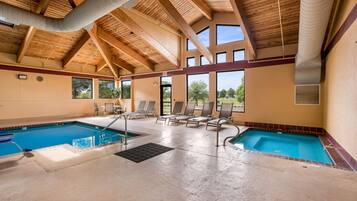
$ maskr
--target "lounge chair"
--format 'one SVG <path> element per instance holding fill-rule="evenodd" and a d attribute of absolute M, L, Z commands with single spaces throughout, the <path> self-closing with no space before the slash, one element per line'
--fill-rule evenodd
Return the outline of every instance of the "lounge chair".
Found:
<path fill-rule="evenodd" d="M 145 116 L 145 111 L 146 101 L 140 101 L 138 106 L 135 112 L 129 112 L 125 114 L 127 114 L 129 119 L 130 119 L 141 116 Z"/>
<path fill-rule="evenodd" d="M 168 123 L 169 125 L 172 122 L 177 123 L 181 121 L 185 121 L 193 117 L 194 117 L 195 103 L 188 103 L 186 106 L 184 113 L 185 114 L 179 115 L 177 115 L 173 117 L 170 117 Z"/>
<path fill-rule="evenodd" d="M 145 118 L 151 116 L 155 116 L 155 107 L 156 101 L 149 101 L 148 105 L 146 110 L 138 112 L 134 112 L 129 114 L 129 119 Z M 140 104 L 139 105 L 140 107 Z"/>
<path fill-rule="evenodd" d="M 104 111 L 105 115 L 112 114 L 114 113 L 114 103 L 105 103 L 104 106 Z"/>
<path fill-rule="evenodd" d="M 196 127 L 198 127 L 201 122 L 206 122 L 210 120 L 212 120 L 212 113 L 214 105 L 214 102 L 208 102 L 210 103 L 205 103 L 203 106 L 202 112 L 200 116 L 198 117 L 191 118 L 186 121 L 186 127 L 190 124 L 195 124 Z"/>
<path fill-rule="evenodd" d="M 232 115 L 233 105 L 233 103 L 223 103 L 220 110 L 219 117 L 216 119 L 212 119 L 214 120 L 207 121 L 206 126 L 206 131 L 209 126 L 213 127 L 217 127 L 215 128 L 220 129 L 222 125 L 228 122 L 228 119 L 231 119 Z"/>
<path fill-rule="evenodd" d="M 174 107 L 171 114 L 170 115 L 158 116 L 156 122 L 157 123 L 158 121 L 162 121 L 166 122 L 169 118 L 172 118 L 178 115 L 180 115 L 183 107 L 184 102 L 180 101 L 176 101 L 174 105 Z"/>

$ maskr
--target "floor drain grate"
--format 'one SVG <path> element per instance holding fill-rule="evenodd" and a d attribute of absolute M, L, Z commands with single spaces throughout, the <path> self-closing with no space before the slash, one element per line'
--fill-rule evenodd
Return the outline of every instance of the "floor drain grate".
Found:
<path fill-rule="evenodd" d="M 163 153 L 164 153 L 174 149 L 172 148 L 153 143 L 149 143 L 134 148 L 123 151 L 116 153 L 115 154 L 115 155 L 120 156 L 127 159 L 135 162 L 138 163 L 154 157 Z"/>

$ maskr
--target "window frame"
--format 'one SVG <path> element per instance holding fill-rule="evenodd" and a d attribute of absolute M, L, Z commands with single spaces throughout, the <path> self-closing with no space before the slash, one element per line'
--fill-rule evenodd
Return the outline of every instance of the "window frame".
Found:
<path fill-rule="evenodd" d="M 207 60 L 208 61 L 208 64 L 202 64 L 202 58 L 205 58 L 204 55 L 200 55 L 199 64 L 200 64 L 200 66 L 205 66 L 205 65 L 209 65 L 210 64 L 209 61 Z M 206 58 L 206 59 L 208 59 Z"/>
<path fill-rule="evenodd" d="M 226 62 L 228 62 L 227 59 L 227 51 L 220 51 L 222 52 L 217 52 L 216 55 L 215 60 L 216 58 L 216 64 L 228 63 Z M 220 54 L 225 54 L 226 56 L 226 60 L 227 61 L 223 62 L 218 63 L 218 55 Z"/>
<path fill-rule="evenodd" d="M 240 51 L 244 51 L 244 59 L 242 60 L 238 60 L 236 61 L 241 61 L 246 60 L 246 53 L 245 48 L 241 48 L 243 49 L 237 49 L 233 50 L 233 56 L 232 54 L 233 60 L 233 62 L 236 62 L 234 55 L 234 53 Z"/>
<path fill-rule="evenodd" d="M 71 82 L 71 89 L 72 99 L 77 100 L 90 100 L 94 99 L 94 83 L 93 78 L 79 77 L 72 77 Z M 89 98 L 78 98 L 74 97 L 73 90 L 73 81 L 74 79 L 89 80 L 91 81 L 91 97 Z"/>
<path fill-rule="evenodd" d="M 189 84 L 188 86 L 188 77 L 192 75 L 208 75 L 208 101 L 209 103 L 209 98 L 210 82 L 210 78 L 209 80 L 210 76 L 209 73 L 197 73 L 195 74 L 186 74 L 186 103 L 190 102 L 189 101 L 188 94 L 189 89 L 188 91 Z M 202 108 L 197 108 L 196 104 L 195 107 L 194 111 L 195 110 L 199 110 L 200 111 L 204 109 Z"/>
<path fill-rule="evenodd" d="M 115 98 L 103 98 L 99 95 L 101 95 L 100 90 L 100 82 L 103 81 L 109 81 L 113 82 L 114 86 L 114 91 L 116 88 L 116 86 L 114 85 L 116 85 L 114 80 L 106 79 L 98 79 L 98 99 L 117 99 Z"/>
<path fill-rule="evenodd" d="M 245 36 L 241 27 L 241 25 L 237 24 L 216 24 L 215 29 L 216 27 L 215 32 L 215 45 L 218 46 L 228 44 L 237 42 L 242 41 L 246 40 L 245 39 Z M 242 32 L 243 38 L 242 40 L 238 40 L 225 43 L 219 44 L 218 43 L 218 26 L 236 26 L 240 27 L 240 28 Z"/>
<path fill-rule="evenodd" d="M 131 91 L 132 87 L 132 80 L 121 80 L 121 86 L 120 84 L 121 88 L 121 99 L 126 100 L 133 98 L 132 97 L 132 89 Z M 130 94 L 129 98 L 123 98 L 123 82 L 130 82 Z"/>
<path fill-rule="evenodd" d="M 217 71 L 215 72 L 216 76 L 216 83 L 215 100 L 216 105 L 215 108 L 216 112 L 219 112 L 218 108 L 217 110 L 218 104 L 218 92 L 217 94 L 218 88 L 218 73 L 223 73 L 234 72 L 238 72 L 243 71 L 244 73 L 244 101 L 245 99 L 243 106 L 244 104 L 244 110 L 242 111 L 236 111 L 232 110 L 233 113 L 245 113 L 246 109 L 246 86 L 245 73 L 245 69 L 240 69 L 242 70 L 237 70 L 221 71 Z"/>
<path fill-rule="evenodd" d="M 192 51 L 193 51 L 197 50 L 197 46 L 195 49 L 191 49 L 189 50 L 188 48 L 188 44 L 189 38 L 186 38 L 186 44 L 185 42 L 186 46 L 186 49 L 185 47 L 186 51 Z M 210 28 L 210 26 L 207 26 L 205 27 L 199 31 L 197 33 L 196 31 L 197 38 L 199 34 Z M 210 38 L 211 31 L 209 31 L 209 34 L 208 39 L 210 39 Z M 210 40 L 209 41 L 208 47 L 210 47 L 211 43 L 210 45 Z"/>
<path fill-rule="evenodd" d="M 186 60 L 186 66 L 187 68 L 196 67 L 197 66 L 196 63 L 196 57 L 192 56 L 191 57 L 187 57 Z M 195 64 L 193 65 L 195 66 L 189 66 L 188 63 L 189 58 L 190 59 L 194 59 Z"/>

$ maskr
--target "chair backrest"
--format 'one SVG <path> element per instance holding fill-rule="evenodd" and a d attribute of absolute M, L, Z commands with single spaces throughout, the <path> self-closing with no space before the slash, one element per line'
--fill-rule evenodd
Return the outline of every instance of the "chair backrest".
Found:
<path fill-rule="evenodd" d="M 113 113 L 114 111 L 114 103 L 105 103 L 105 112 L 108 113 Z"/>
<path fill-rule="evenodd" d="M 172 114 L 176 114 L 181 113 L 183 106 L 184 102 L 180 101 L 176 101 L 173 108 L 172 113 Z"/>
<path fill-rule="evenodd" d="M 186 106 L 184 113 L 184 115 L 193 115 L 194 113 L 195 107 L 195 103 L 189 102 Z"/>
<path fill-rule="evenodd" d="M 156 101 L 149 101 L 146 111 L 146 113 L 153 113 L 155 111 L 155 107 Z"/>
<path fill-rule="evenodd" d="M 222 117 L 228 118 L 232 116 L 233 104 L 234 103 L 222 103 L 220 111 L 219 118 L 223 118 Z"/>
<path fill-rule="evenodd" d="M 94 109 L 95 111 L 99 111 L 99 107 L 97 103 L 94 103 Z"/>
<path fill-rule="evenodd" d="M 213 109 L 214 105 L 214 102 L 208 102 L 207 104 L 206 102 L 203 106 L 203 109 L 201 115 L 201 116 L 205 117 L 213 115 L 212 114 Z"/>
<path fill-rule="evenodd" d="M 138 106 L 136 112 L 144 112 L 145 111 L 146 101 L 140 101 Z"/>

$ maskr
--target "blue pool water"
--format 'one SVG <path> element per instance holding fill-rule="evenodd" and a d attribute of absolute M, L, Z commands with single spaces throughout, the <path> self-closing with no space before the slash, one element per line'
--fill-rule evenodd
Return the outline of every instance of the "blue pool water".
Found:
<path fill-rule="evenodd" d="M 0 131 L 0 135 L 6 133 L 13 133 L 14 137 L 13 141 L 20 145 L 23 149 L 31 149 L 31 150 L 62 144 L 69 144 L 82 149 L 89 148 L 100 145 L 107 144 L 113 142 L 120 141 L 121 139 L 120 135 L 118 135 L 118 132 L 111 130 L 107 130 L 101 134 L 101 128 L 94 126 L 89 125 L 76 122 L 70 122 L 72 123 L 58 124 L 52 124 L 43 126 L 29 127 L 25 127 L 17 129 L 2 131 Z M 0 144 L 0 156 L 11 154 L 19 152 L 15 145 L 11 144 Z"/>
<path fill-rule="evenodd" d="M 289 134 L 285 133 L 279 134 L 275 132 L 271 132 L 256 130 L 248 130 L 241 135 L 237 138 L 233 139 L 232 142 L 236 147 L 249 150 L 262 152 L 270 154 L 294 158 L 312 161 L 325 164 L 333 164 L 333 163 L 317 136 L 307 135 L 303 135 Z"/>

